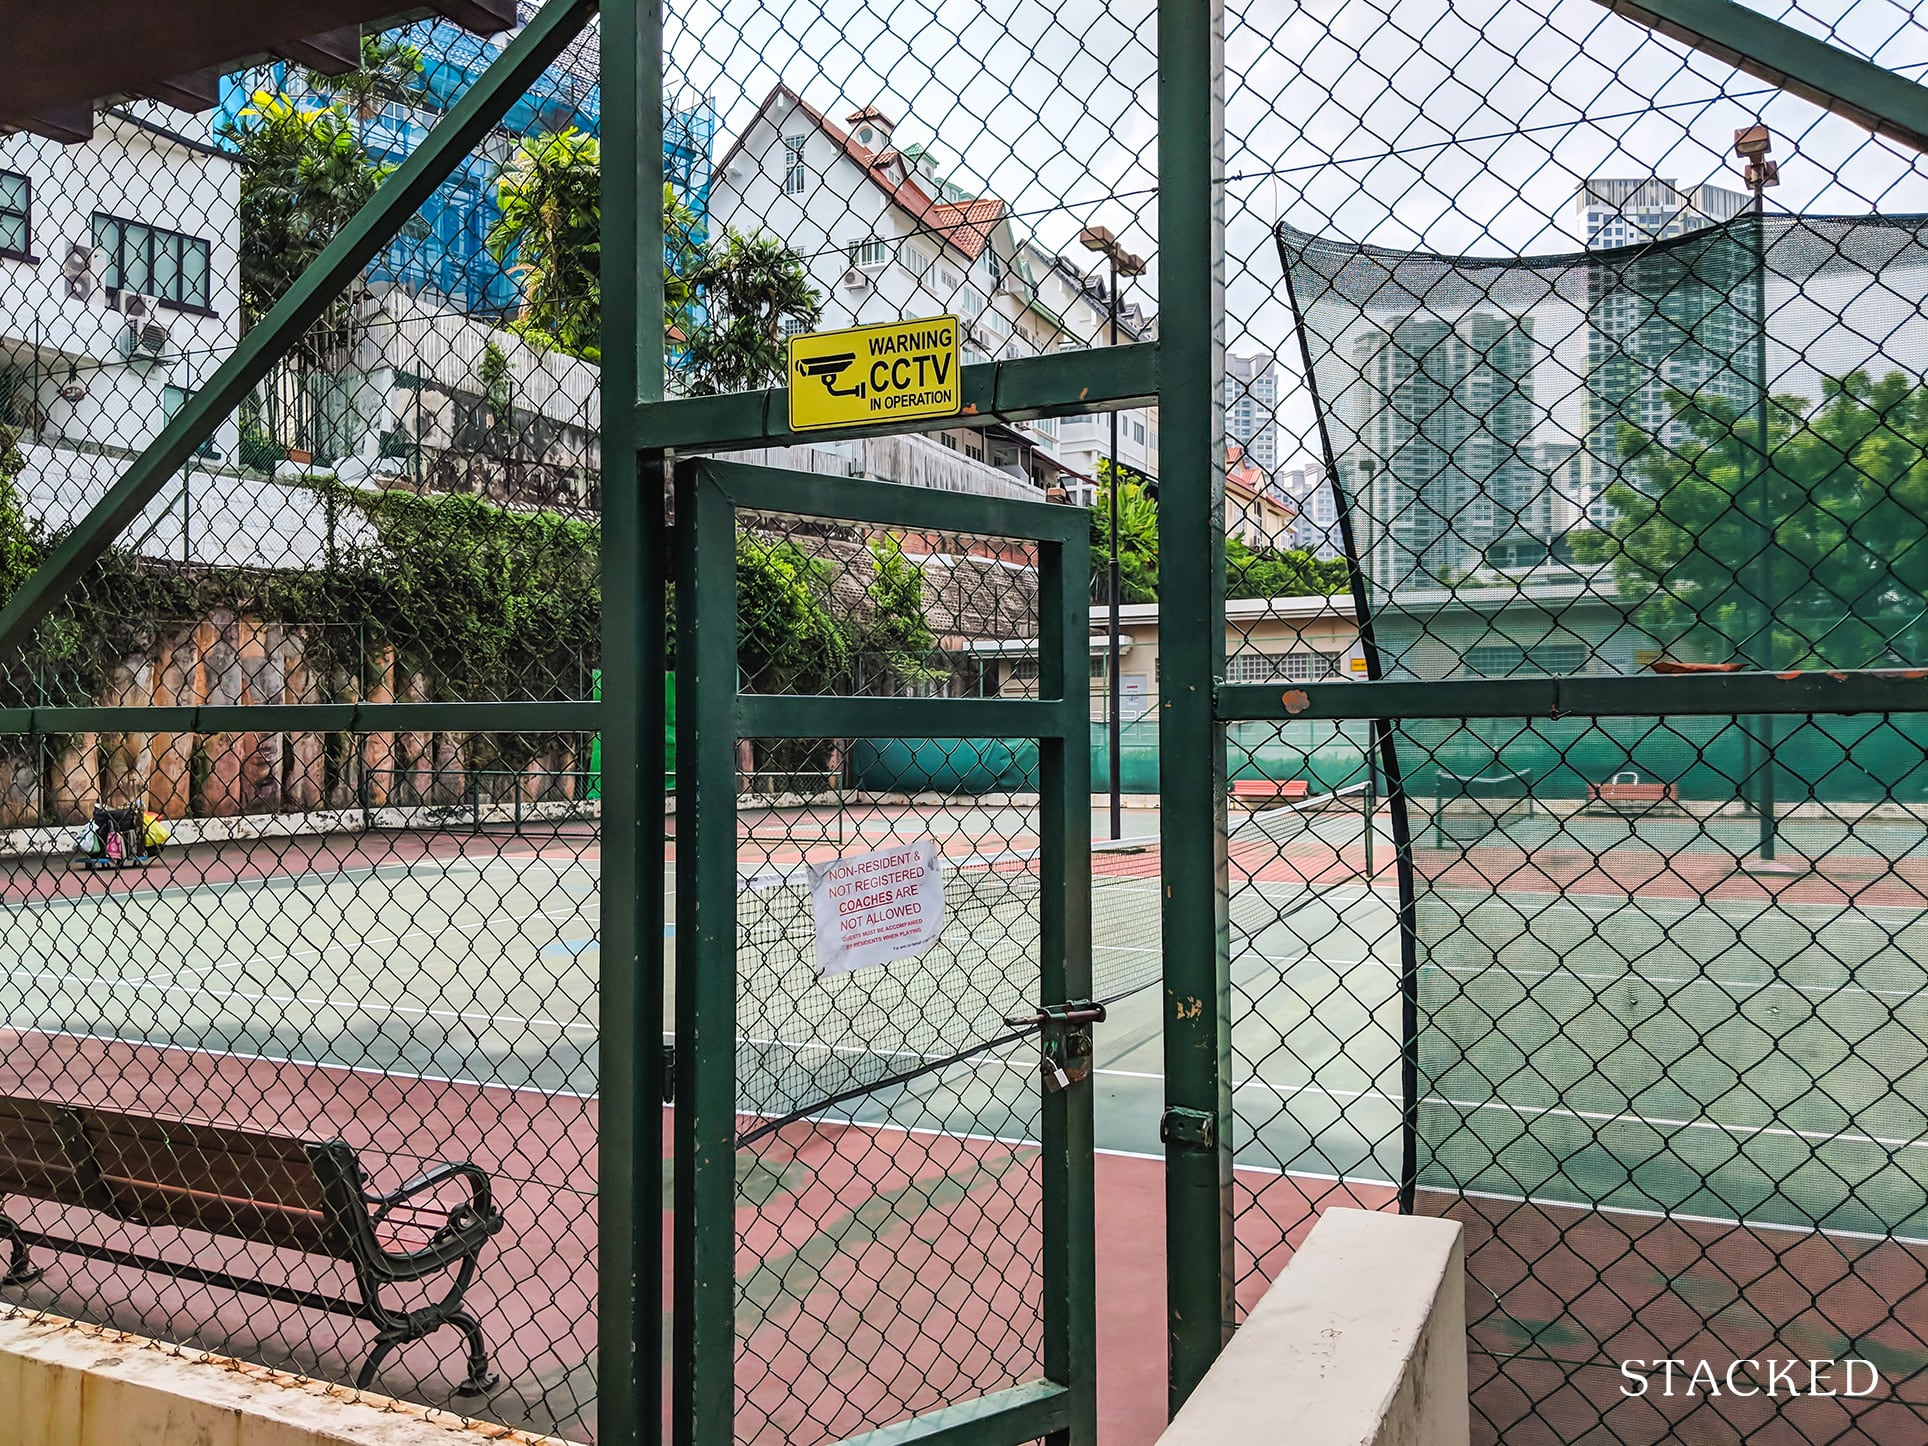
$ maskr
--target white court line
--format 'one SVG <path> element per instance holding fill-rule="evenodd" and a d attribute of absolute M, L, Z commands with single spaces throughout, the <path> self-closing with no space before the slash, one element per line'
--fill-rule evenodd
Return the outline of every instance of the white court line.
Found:
<path fill-rule="evenodd" d="M 1617 1215 L 1670 1222 L 1875 1242 L 1890 1242 L 1912 1247 L 1928 1247 L 1928 1238 L 1673 1212 L 1546 1197 L 1516 1195 L 1420 1185 L 1420 1192 L 1572 1210 L 1586 1214 Z M 840 1124 L 871 1130 L 1003 1144 L 1040 1147 L 1038 1141 L 1025 1137 L 958 1132 L 931 1127 L 859 1120 L 828 1114 L 804 1117 L 800 1122 Z M 1395 1182 L 1364 1175 L 1342 1175 L 1234 1162 L 1234 1172 L 1334 1184 L 1375 1186 L 1397 1191 Z M 1161 1162 L 1167 1157 L 1159 1153 L 1099 1147 L 1094 1154 Z M 773 1118 L 746 1111 L 738 1112 L 752 1118 Z"/>
<path fill-rule="evenodd" d="M 1620 1112 L 1578 1111 L 1562 1107 L 1517 1105 L 1501 1101 L 1465 1101 L 1426 1095 L 1419 1103 L 1449 1107 L 1463 1111 L 1495 1111 L 1521 1117 L 1551 1116 L 1606 1123 L 1635 1123 L 1661 1130 L 1701 1129 L 1736 1137 L 1778 1136 L 1822 1143 L 1839 1142 L 1874 1145 L 1886 1149 L 1928 1148 L 1928 1138 L 1882 1138 L 1850 1132 L 1803 1131 L 1780 1126 L 1729 1125 L 1707 1120 L 1679 1120 Z M 1233 1086 L 1234 1091 L 1253 1088 L 1283 1098 L 1304 1094 L 1324 1095 L 1336 1101 L 1343 1099 L 1378 1099 L 1398 1106 L 1402 1101 L 1385 1091 L 1335 1089 L 1311 1084 L 1282 1088 L 1255 1078 Z"/>
<path fill-rule="evenodd" d="M 325 959 L 332 953 L 345 952 L 351 962 L 356 951 L 364 947 L 397 945 L 407 940 L 419 938 L 440 938 L 454 931 L 470 936 L 491 926 L 491 920 L 485 919 L 473 926 L 450 923 L 437 929 L 415 929 L 392 935 L 372 934 L 344 943 L 335 940 L 324 946 L 302 946 L 275 956 L 260 952 L 245 957 L 223 958 L 204 967 L 184 967 L 173 971 L 149 973 L 138 976 L 138 983 L 151 983 L 157 980 L 207 976 L 230 966 L 243 967 L 260 963 L 293 963 L 305 958 Z M 567 921 L 583 917 L 579 910 L 569 909 L 520 916 L 518 922 L 536 919 Z M 45 978 L 45 971 L 8 968 L 0 971 L 0 977 Z M 116 983 L 137 982 L 131 976 L 110 976 L 97 972 L 92 977 L 93 981 Z M 76 978 L 70 974 L 56 977 Z"/>
<path fill-rule="evenodd" d="M 587 1032 L 593 1036 L 599 1033 L 596 1023 L 581 1021 L 559 1021 L 540 1016 L 520 1016 L 510 1013 L 490 1014 L 478 1011 L 454 1011 L 385 1003 L 383 1008 L 375 1009 L 358 1000 L 337 1000 L 328 996 L 316 999 L 296 994 L 281 994 L 172 985 L 153 986 L 159 994 L 185 994 L 195 997 L 256 1004 L 301 1005 L 317 1011 L 336 1010 L 350 1016 L 384 1017 L 405 1016 L 466 1023 L 554 1028 L 566 1035 Z M 18 977 L 69 983 L 77 982 L 69 975 L 46 972 L 8 971 Z M 7 1024 L 9 1028 L 34 1029 L 32 1025 Z"/>
<path fill-rule="evenodd" d="M 213 1056 L 326 1070 L 390 1080 L 405 1084 L 414 1081 L 560 1097 L 582 1101 L 596 1101 L 598 1094 L 559 1087 L 549 1088 L 412 1071 L 402 1072 L 293 1055 L 242 1053 L 154 1040 L 63 1029 L 6 1025 L 2 1026 L 18 1034 L 122 1045 L 196 1056 Z"/>
<path fill-rule="evenodd" d="M 1660 1130 L 1702 1129 L 1737 1137 L 1776 1136 L 1822 1143 L 1839 1142 L 1874 1145 L 1886 1149 L 1928 1148 L 1928 1138 L 1883 1138 L 1851 1132 L 1804 1131 L 1781 1126 L 1730 1125 L 1708 1120 L 1681 1120 L 1619 1112 L 1584 1111 L 1552 1106 L 1522 1106 L 1500 1101 L 1465 1101 L 1427 1095 L 1419 1103 L 1445 1106 L 1464 1111 L 1496 1111 L 1522 1117 L 1552 1116 L 1607 1123 L 1636 1123 Z M 1334 1101 L 1372 1099 L 1398 1106 L 1403 1102 L 1386 1091 L 1337 1089 L 1315 1084 L 1281 1087 L 1255 1076 L 1233 1086 L 1233 1091 L 1258 1090 L 1282 1098 L 1318 1094 Z M 745 1038 L 740 1042 L 761 1047 L 782 1047 L 800 1052 L 809 1050 L 936 1062 L 952 1059 L 952 1054 L 930 1055 L 907 1050 L 881 1051 L 809 1041 Z M 1028 1071 L 1036 1067 L 1027 1060 L 1012 1060 L 989 1051 L 956 1063 L 974 1069 L 986 1067 Z M 1160 1081 L 1163 1074 L 1099 1067 L 1092 1071 L 1094 1076 Z"/>
<path fill-rule="evenodd" d="M 1658 976 L 1641 973 L 1634 964 L 1617 973 L 1588 972 L 1563 966 L 1547 969 L 1528 969 L 1499 964 L 1469 965 L 1426 963 L 1420 967 L 1465 977 L 1494 974 L 1523 979 L 1556 977 L 1611 984 L 1631 981 L 1655 985 L 1684 986 L 1705 982 L 1738 993 L 1756 993 L 1777 988 L 1825 996 L 1856 994 L 1928 1001 L 1928 984 L 1916 990 L 1875 988 L 1850 982 L 1837 985 L 1802 985 L 1780 980 L 1728 980 L 1709 975 L 1686 977 Z M 1350 969 L 1370 966 L 1389 972 L 1397 972 L 1401 965 L 1371 955 L 1355 959 L 1325 957 L 1308 952 L 1297 956 L 1274 955 L 1255 950 L 1234 950 L 1232 963 L 1253 959 L 1287 965 L 1307 962 L 1343 965 Z M 1101 946 L 1123 953 L 1125 946 Z"/>

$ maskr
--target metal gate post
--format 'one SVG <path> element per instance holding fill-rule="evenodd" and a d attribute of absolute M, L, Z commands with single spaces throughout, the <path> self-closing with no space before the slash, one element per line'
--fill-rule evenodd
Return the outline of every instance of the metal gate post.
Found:
<path fill-rule="evenodd" d="M 1234 1324 L 1229 949 L 1224 727 L 1214 719 L 1213 689 L 1224 668 L 1222 383 L 1223 0 L 1158 0 L 1158 169 L 1161 457 L 1159 634 L 1162 641 L 1159 742 L 1162 836 L 1166 1202 L 1170 1405 L 1174 1413 L 1209 1368 Z"/>
<path fill-rule="evenodd" d="M 660 0 L 608 0 L 603 9 L 601 46 L 606 114 L 617 119 L 603 136 L 603 456 L 601 559 L 603 603 L 601 957 L 599 1051 L 599 1438 L 610 1446 L 638 1446 L 661 1438 L 662 1189 L 663 849 L 665 806 L 661 751 L 664 734 L 664 521 L 660 463 L 639 467 L 637 401 L 661 399 L 664 382 L 662 259 L 662 14 Z"/>
<path fill-rule="evenodd" d="M 1092 999 L 1089 702 L 1087 647 L 1090 561 L 1088 532 L 1078 531 L 1059 547 L 1040 549 L 1040 694 L 1061 699 L 1059 734 L 1039 739 L 1040 907 L 1040 1002 Z M 1041 1145 L 1043 1282 L 1062 1287 L 1058 1298 L 1045 1301 L 1044 1373 L 1048 1380 L 1067 1382 L 1071 1390 L 1070 1425 L 1048 1438 L 1052 1446 L 1082 1446 L 1096 1440 L 1094 1089 L 1086 1086 L 1045 1093 L 1041 1106 Z M 1053 1024 L 1043 1029 L 1044 1042 L 1060 1060 L 1070 1058 L 1065 1027 Z"/>
<path fill-rule="evenodd" d="M 677 685 L 679 729 L 676 877 L 677 891 L 673 1193 L 679 1222 L 672 1271 L 679 1353 L 672 1385 L 672 1438 L 681 1446 L 731 1446 L 736 1410 L 735 1360 L 737 919 L 737 771 L 734 717 L 738 680 L 736 629 L 718 622 L 736 616 L 736 553 L 710 540 L 734 535 L 730 503 L 714 490 L 694 485 L 694 472 L 684 468 L 677 478 Z"/>

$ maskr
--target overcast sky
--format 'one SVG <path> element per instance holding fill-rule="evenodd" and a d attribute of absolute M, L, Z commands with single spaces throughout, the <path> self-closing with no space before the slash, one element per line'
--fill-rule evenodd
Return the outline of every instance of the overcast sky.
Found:
<path fill-rule="evenodd" d="M 1585 176 L 1642 176 L 1737 186 L 1731 133 L 1758 115 L 1772 128 L 1783 181 L 1770 200 L 1791 210 L 1848 214 L 1928 212 L 1928 166 L 1910 153 L 1622 19 L 1588 0 L 1241 0 L 1227 9 L 1225 187 L 1228 343 L 1236 352 L 1271 351 L 1294 373 L 1297 359 L 1270 230 L 1277 220 L 1342 238 L 1491 256 L 1574 250 L 1580 242 L 1573 196 Z M 679 0 L 671 6 L 671 88 L 712 97 L 719 113 L 718 153 L 779 79 L 836 118 L 872 103 L 897 120 L 896 141 L 934 146 L 967 186 L 1006 200 L 1020 228 L 1073 255 L 1079 226 L 1105 223 L 1154 263 L 1140 296 L 1156 304 L 1154 23 L 1149 0 L 982 3 L 971 0 Z M 1769 0 L 1757 8 L 1915 76 L 1928 72 L 1928 20 L 1886 0 L 1813 0 L 1796 11 Z M 1301 433 L 1310 414 L 1298 400 L 1281 407 L 1281 425 Z M 1288 436 L 1283 458 L 1309 450 Z"/>

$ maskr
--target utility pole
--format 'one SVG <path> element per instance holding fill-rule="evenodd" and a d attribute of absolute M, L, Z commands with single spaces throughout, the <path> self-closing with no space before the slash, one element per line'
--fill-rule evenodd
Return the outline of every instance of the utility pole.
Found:
<path fill-rule="evenodd" d="M 1110 839 L 1122 838 L 1122 727 L 1120 677 L 1120 615 L 1121 589 L 1119 547 L 1119 413 L 1114 409 L 1110 415 L 1110 475 L 1108 491 L 1108 584 L 1109 622 L 1107 674 L 1108 770 Z M 1108 229 L 1099 225 L 1081 230 L 1080 240 L 1085 249 L 1104 255 L 1108 264 L 1109 345 L 1119 343 L 1119 277 L 1141 275 L 1146 267 L 1142 259 L 1124 249 Z"/>
<path fill-rule="evenodd" d="M 1765 333 L 1766 317 L 1767 243 L 1764 208 L 1764 189 L 1778 184 L 1778 164 L 1768 158 L 1772 138 L 1765 124 L 1758 122 L 1734 133 L 1734 152 L 1743 161 L 1743 179 L 1753 196 L 1755 267 L 1754 361 L 1756 370 L 1755 427 L 1756 470 L 1754 487 L 1760 546 L 1753 563 L 1753 590 L 1761 619 L 1749 659 L 1753 667 L 1765 671 L 1777 671 L 1773 596 L 1775 525 L 1771 512 L 1772 499 Z M 1774 755 L 1776 719 L 1764 714 L 1754 721 L 1762 754 L 1755 782 L 1759 829 L 1759 861 L 1773 865 L 1777 851 L 1776 800 Z"/>

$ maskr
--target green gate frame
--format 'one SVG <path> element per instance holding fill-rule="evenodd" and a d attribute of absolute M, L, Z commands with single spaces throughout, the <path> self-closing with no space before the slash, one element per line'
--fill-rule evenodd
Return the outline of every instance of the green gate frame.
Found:
<path fill-rule="evenodd" d="M 604 117 L 636 116 L 604 133 L 604 460 L 604 575 L 604 697 L 599 701 L 279 705 L 256 707 L 61 707 L 0 710 L 0 731 L 471 730 L 600 732 L 604 740 L 600 1082 L 599 1427 L 607 1446 L 659 1440 L 662 1425 L 661 1288 L 664 781 L 653 741 L 662 737 L 666 531 L 660 502 L 679 454 L 790 444 L 783 390 L 665 401 L 662 283 L 663 0 L 551 0 L 496 61 L 17 592 L 0 607 L 0 652 L 17 648 L 346 285 L 601 8 Z M 965 418 L 1012 421 L 1153 405 L 1162 407 L 1162 748 L 1168 1316 L 1171 1405 L 1183 1403 L 1234 1326 L 1229 954 L 1224 833 L 1224 725 L 1241 720 L 1455 718 L 1928 711 L 1928 682 L 1905 673 L 1703 675 L 1424 683 L 1320 683 L 1290 691 L 1223 683 L 1222 458 L 1218 452 L 1222 339 L 1222 0 L 1157 0 L 1160 341 L 965 367 Z M 1928 150 L 1928 88 L 1732 0 L 1596 0 L 1604 6 L 1902 143 Z M 896 1439 L 1003 1440 L 1004 1416 L 982 1423 L 960 1416 L 905 1423 Z M 912 732 L 929 700 L 893 700 L 908 706 L 875 715 Z M 1089 1276 L 1065 1273 L 1068 1288 L 1089 1290 Z"/>
<path fill-rule="evenodd" d="M 725 1446 L 734 1439 L 735 1391 L 738 920 L 737 745 L 739 738 L 1035 738 L 1039 757 L 1040 908 L 1039 995 L 1044 1050 L 1065 1061 L 1067 1023 L 1052 1010 L 1089 1006 L 1092 986 L 1089 853 L 1088 672 L 1084 662 L 1090 522 L 1082 508 L 979 497 L 701 459 L 675 468 L 678 684 L 689 726 L 678 807 L 676 956 L 674 1358 L 689 1364 L 674 1374 L 671 1429 L 678 1446 Z M 941 533 L 977 533 L 1038 542 L 1040 696 L 1026 699 L 764 695 L 739 692 L 735 531 L 738 512 L 794 515 Z M 1093 1081 L 1041 1093 L 1043 1378 L 857 1437 L 868 1446 L 966 1439 L 1007 1446 L 1044 1437 L 1061 1446 L 1091 1446 L 1096 1437 Z"/>

